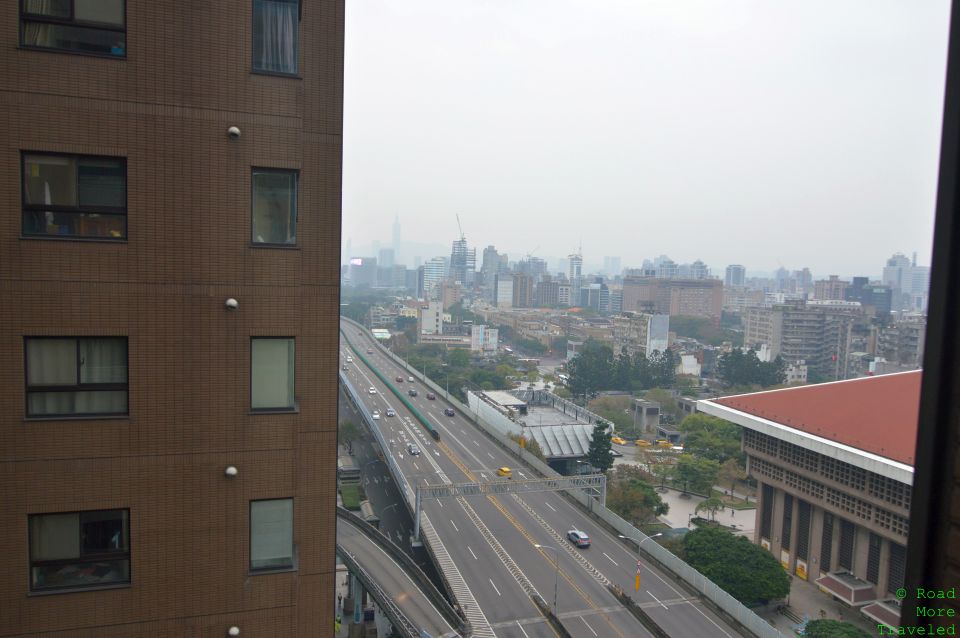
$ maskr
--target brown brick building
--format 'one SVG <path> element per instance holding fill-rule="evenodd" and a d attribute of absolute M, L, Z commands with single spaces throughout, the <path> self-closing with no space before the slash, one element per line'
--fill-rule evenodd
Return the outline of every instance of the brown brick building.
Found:
<path fill-rule="evenodd" d="M 326 636 L 333 624 L 337 376 L 343 47 L 343 1 L 251 0 L 187 3 L 171 0 L 19 0 L 0 4 L 0 380 L 0 636 L 225 636 L 232 626 L 252 636 Z"/>

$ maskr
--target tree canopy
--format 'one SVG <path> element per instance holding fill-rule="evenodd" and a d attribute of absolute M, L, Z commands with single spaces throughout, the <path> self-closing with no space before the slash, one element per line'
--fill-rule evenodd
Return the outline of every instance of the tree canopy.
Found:
<path fill-rule="evenodd" d="M 669 328 L 679 336 L 688 337 L 709 345 L 720 346 L 724 341 L 729 341 L 735 346 L 741 345 L 743 341 L 743 334 L 723 327 L 716 327 L 710 318 L 694 316 L 675 315 L 670 317 L 670 323 Z"/>
<path fill-rule="evenodd" d="M 768 387 L 784 383 L 786 379 L 786 362 L 778 355 L 772 362 L 761 362 L 754 350 L 750 349 L 745 353 L 739 348 L 734 348 L 731 352 L 720 357 L 717 366 L 717 376 L 728 386 L 744 386 L 757 385 L 761 387 Z"/>
<path fill-rule="evenodd" d="M 635 391 L 660 386 L 668 387 L 674 384 L 676 378 L 675 371 L 677 360 L 673 352 L 669 350 L 663 352 L 655 351 L 648 357 L 640 353 L 633 356 L 624 351 L 615 357 L 610 346 L 589 338 L 578 354 L 566 365 L 570 378 L 568 385 L 574 396 L 590 399 L 603 390 Z"/>
<path fill-rule="evenodd" d="M 741 444 L 742 428 L 734 423 L 709 415 L 699 413 L 688 416 L 680 423 L 679 428 L 684 435 L 684 442 L 686 451 L 699 457 L 714 460 L 721 464 L 732 458 L 738 460 L 742 459 Z"/>
<path fill-rule="evenodd" d="M 810 620 L 806 625 L 803 636 L 806 638 L 869 638 L 870 635 L 851 623 L 828 619 Z"/>
<path fill-rule="evenodd" d="M 721 528 L 705 527 L 696 529 L 684 536 L 684 554 L 688 563 L 721 588 L 745 605 L 752 606 L 787 597 L 790 590 L 790 578 L 777 561 L 770 553 L 741 536 L 737 536 Z"/>
<path fill-rule="evenodd" d="M 654 489 L 648 480 L 649 475 L 637 467 L 629 465 L 618 465 L 614 469 L 608 481 L 606 504 L 609 509 L 636 526 L 649 522 L 656 517 L 668 513 L 669 505 L 663 502 L 660 496 Z"/>
<path fill-rule="evenodd" d="M 604 473 L 613 465 L 614 456 L 612 450 L 612 436 L 607 425 L 599 421 L 594 427 L 588 451 L 588 459 L 591 465 L 599 472 Z"/>
<path fill-rule="evenodd" d="M 703 494 L 710 494 L 716 482 L 719 471 L 719 463 L 714 460 L 698 458 L 690 454 L 682 454 L 678 459 L 675 470 L 675 477 L 684 487 L 684 491 L 691 491 Z"/>

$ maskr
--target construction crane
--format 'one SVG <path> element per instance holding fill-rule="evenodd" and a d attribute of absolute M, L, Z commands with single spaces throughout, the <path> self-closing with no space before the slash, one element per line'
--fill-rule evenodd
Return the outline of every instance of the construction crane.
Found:
<path fill-rule="evenodd" d="M 458 222 L 458 228 L 460 232 L 460 237 L 461 241 L 465 241 L 465 236 L 462 230 L 462 226 L 458 214 L 456 214 L 457 224 Z"/>

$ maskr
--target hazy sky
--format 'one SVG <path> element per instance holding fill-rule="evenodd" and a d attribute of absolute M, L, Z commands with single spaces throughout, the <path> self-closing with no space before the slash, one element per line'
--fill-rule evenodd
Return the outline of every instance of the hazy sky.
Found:
<path fill-rule="evenodd" d="M 480 249 L 490 243 L 516 257 L 539 246 L 537 257 L 564 256 L 582 243 L 586 264 L 599 263 L 605 255 L 619 255 L 625 268 L 666 252 L 678 263 L 702 259 L 716 270 L 737 262 L 754 271 L 809 266 L 815 274 L 879 274 L 884 260 L 894 252 L 918 252 L 919 263 L 929 264 L 935 198 L 949 9 L 948 0 L 590 0 L 347 0 L 346 15 L 343 234 L 358 248 L 377 240 L 389 247 L 393 218 L 399 213 L 404 240 L 448 245 L 458 236 L 455 214 L 459 213 L 467 239 Z"/>

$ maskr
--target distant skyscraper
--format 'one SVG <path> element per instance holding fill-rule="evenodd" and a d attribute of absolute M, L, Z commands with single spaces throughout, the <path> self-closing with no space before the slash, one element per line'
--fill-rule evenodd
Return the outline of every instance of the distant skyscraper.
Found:
<path fill-rule="evenodd" d="M 423 291 L 424 298 L 430 298 L 435 294 L 438 284 L 446 277 L 447 265 L 447 260 L 443 257 L 435 257 L 424 264 Z"/>
<path fill-rule="evenodd" d="M 690 267 L 690 277 L 694 279 L 707 279 L 710 275 L 710 269 L 702 261 L 698 259 Z"/>
<path fill-rule="evenodd" d="M 580 297 L 580 291 L 582 283 L 582 268 L 583 260 L 582 256 L 579 252 L 575 254 L 568 255 L 569 267 L 569 277 L 571 288 L 571 298 L 578 304 Z"/>
<path fill-rule="evenodd" d="M 672 260 L 666 257 L 662 257 L 658 266 L 658 277 L 667 279 L 672 278 L 677 278 L 679 275 L 679 266 Z"/>
<path fill-rule="evenodd" d="M 728 287 L 743 287 L 745 284 L 745 267 L 738 264 L 729 265 L 726 269 L 724 284 Z"/>
<path fill-rule="evenodd" d="M 380 267 L 391 268 L 395 265 L 395 253 L 393 248 L 383 248 L 379 250 L 378 257 L 378 264 Z"/>
<path fill-rule="evenodd" d="M 929 280 L 929 267 L 917 266 L 915 262 L 916 258 L 912 261 L 901 253 L 897 253 L 887 260 L 882 276 L 882 282 L 892 290 L 893 304 L 893 310 L 909 309 L 922 311 L 926 309 Z"/>
<path fill-rule="evenodd" d="M 617 256 L 604 256 L 604 274 L 611 278 L 619 276 L 621 273 L 621 258 Z"/>
<path fill-rule="evenodd" d="M 470 249 L 465 238 L 453 241 L 450 262 L 450 277 L 465 286 L 472 286 L 474 279 L 474 275 L 476 268 L 476 249 Z"/>
<path fill-rule="evenodd" d="M 392 249 L 394 254 L 394 258 L 397 262 L 402 263 L 401 254 L 401 229 L 398 216 L 396 214 L 392 229 Z"/>

